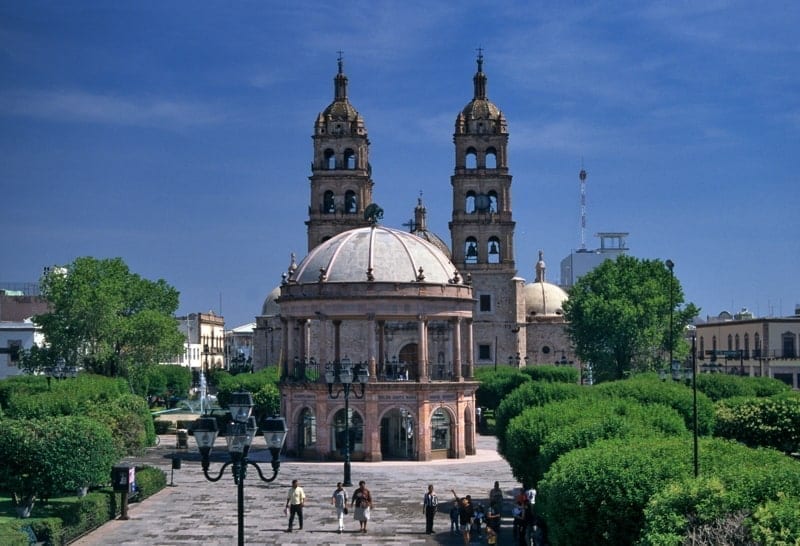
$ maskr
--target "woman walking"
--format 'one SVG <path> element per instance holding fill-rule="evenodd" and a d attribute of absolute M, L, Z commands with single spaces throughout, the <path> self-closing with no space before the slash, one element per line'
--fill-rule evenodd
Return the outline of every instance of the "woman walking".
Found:
<path fill-rule="evenodd" d="M 370 512 L 372 505 L 372 499 L 370 491 L 366 488 L 365 481 L 359 481 L 359 486 L 353 493 L 351 503 L 351 507 L 355 507 L 354 514 L 354 519 L 360 522 L 360 532 L 365 533 L 367 532 L 367 523 L 370 518 Z"/>

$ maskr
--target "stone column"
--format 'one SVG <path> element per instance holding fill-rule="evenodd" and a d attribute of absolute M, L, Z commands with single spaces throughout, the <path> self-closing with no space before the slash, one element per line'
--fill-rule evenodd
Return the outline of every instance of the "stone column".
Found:
<path fill-rule="evenodd" d="M 461 329 L 461 319 L 457 317 L 451 320 L 453 332 L 453 338 L 452 342 L 453 350 L 453 381 L 461 381 L 462 377 L 461 370 L 462 364 Z"/>
<path fill-rule="evenodd" d="M 418 315 L 418 333 L 419 337 L 418 344 L 418 364 L 417 371 L 418 375 L 417 380 L 419 382 L 429 382 L 428 371 L 428 342 L 427 338 L 428 334 L 427 325 L 427 318 L 423 315 Z"/>
<path fill-rule="evenodd" d="M 341 320 L 333 320 L 334 332 L 334 361 L 339 362 L 341 358 L 340 347 L 340 341 Z"/>
<path fill-rule="evenodd" d="M 473 321 L 470 317 L 470 319 L 466 319 L 467 329 L 466 337 L 467 337 L 467 368 L 466 379 L 473 379 L 474 348 L 473 337 Z"/>
<path fill-rule="evenodd" d="M 288 317 L 282 317 L 281 319 L 284 330 L 283 343 L 283 348 L 284 368 L 286 377 L 293 377 L 294 371 L 293 333 L 292 320 Z"/>
<path fill-rule="evenodd" d="M 367 315 L 367 324 L 368 330 L 367 335 L 368 357 L 368 363 L 370 379 L 371 383 L 377 381 L 376 364 L 376 327 L 375 314 L 371 313 Z"/>

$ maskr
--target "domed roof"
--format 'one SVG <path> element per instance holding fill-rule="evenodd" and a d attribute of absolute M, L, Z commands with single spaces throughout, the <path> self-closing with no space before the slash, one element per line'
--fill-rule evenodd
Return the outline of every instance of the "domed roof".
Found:
<path fill-rule="evenodd" d="M 442 251 L 432 244 L 410 233 L 376 225 L 358 228 L 341 233 L 315 247 L 302 261 L 289 279 L 290 283 L 310 284 L 323 282 L 330 283 L 354 283 L 377 282 L 448 284 L 461 282 L 456 272 L 456 267 Z"/>
<path fill-rule="evenodd" d="M 483 56 L 481 53 L 477 59 L 477 71 L 473 78 L 474 88 L 474 94 L 473 98 L 463 109 L 459 115 L 458 124 L 469 124 L 473 121 L 498 121 L 505 125 L 505 119 L 501 111 L 493 102 L 488 99 L 487 92 L 487 78 L 482 69 L 483 63 Z"/>
<path fill-rule="evenodd" d="M 277 301 L 280 295 L 280 285 L 271 291 L 267 296 L 264 301 L 262 307 L 261 316 L 275 316 L 280 314 L 280 307 Z"/>
<path fill-rule="evenodd" d="M 338 61 L 338 72 L 334 79 L 334 101 L 325 109 L 321 115 L 326 121 L 348 121 L 352 122 L 358 120 L 359 114 L 349 101 L 347 95 L 347 84 L 348 80 L 343 71 L 343 64 L 341 56 Z"/>
<path fill-rule="evenodd" d="M 563 316 L 563 304 L 568 298 L 567 293 L 558 286 L 545 281 L 545 264 L 543 260 L 543 254 L 540 250 L 539 255 L 539 260 L 536 266 L 536 281 L 526 284 L 524 288 L 524 293 L 526 308 L 526 315 L 537 317 L 544 317 Z"/>

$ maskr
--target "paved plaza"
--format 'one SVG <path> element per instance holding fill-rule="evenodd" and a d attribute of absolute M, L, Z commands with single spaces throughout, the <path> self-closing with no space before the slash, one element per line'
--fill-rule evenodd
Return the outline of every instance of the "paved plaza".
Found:
<path fill-rule="evenodd" d="M 450 533 L 449 511 L 453 488 L 461 496 L 470 494 L 475 502 L 488 506 L 488 494 L 496 479 L 507 494 L 499 545 L 512 544 L 510 509 L 512 496 L 521 485 L 513 478 L 509 465 L 496 453 L 494 436 L 478 436 L 477 455 L 458 460 L 451 459 L 426 462 L 411 461 L 374 463 L 352 462 L 352 481 L 365 480 L 373 496 L 374 506 L 367 534 L 358 533 L 359 523 L 346 515 L 345 532 L 338 535 L 334 510 L 329 501 L 337 481 L 343 479 L 343 464 L 339 462 L 305 462 L 283 459 L 278 479 L 269 485 L 261 482 L 255 469 L 249 467 L 245 487 L 245 543 L 251 545 L 463 545 L 461 536 Z M 163 436 L 161 444 L 143 456 L 126 462 L 145 463 L 165 469 L 168 484 L 172 476 L 174 485 L 141 502 L 129 504 L 128 520 L 113 520 L 73 543 L 78 546 L 137 545 L 229 545 L 237 542 L 237 489 L 228 467 L 221 481 L 213 483 L 204 479 L 194 441 L 190 439 L 190 450 L 174 450 L 175 436 Z M 291 480 L 297 478 L 308 496 L 304 512 L 304 530 L 286 533 L 288 518 L 282 514 Z M 428 483 L 434 484 L 440 504 L 432 535 L 426 535 L 422 504 L 423 496 Z M 256 446 L 250 459 L 258 462 L 267 476 L 271 475 L 268 450 Z M 214 476 L 226 458 L 224 439 L 219 439 L 212 458 L 211 470 Z M 181 469 L 171 471 L 172 454 L 177 452 L 182 459 Z M 486 538 L 473 539 L 473 544 L 486 544 Z"/>

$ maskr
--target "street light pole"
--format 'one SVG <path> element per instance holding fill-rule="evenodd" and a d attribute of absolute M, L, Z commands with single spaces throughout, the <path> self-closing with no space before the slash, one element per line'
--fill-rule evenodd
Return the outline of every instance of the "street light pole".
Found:
<path fill-rule="evenodd" d="M 366 383 L 369 377 L 369 372 L 366 364 L 358 364 L 354 367 L 349 358 L 345 357 L 339 362 L 330 363 L 326 364 L 325 378 L 331 399 L 337 399 L 343 393 L 345 405 L 345 445 L 343 486 L 352 486 L 350 452 L 350 427 L 349 400 L 352 392 L 358 400 L 364 397 Z M 360 391 L 352 390 L 353 381 L 360 385 Z M 334 385 L 337 385 L 337 390 L 334 395 Z"/>
<path fill-rule="evenodd" d="M 674 263 L 671 259 L 667 259 L 665 263 L 670 273 L 669 296 L 670 313 L 669 318 L 669 365 L 672 366 L 673 356 L 673 311 L 674 307 L 673 296 L 673 290 L 674 272 L 673 274 Z"/>
<path fill-rule="evenodd" d="M 696 355 L 696 332 L 693 332 L 692 337 L 692 344 L 691 348 L 692 354 L 692 379 L 693 401 L 693 454 L 694 476 L 696 479 L 699 475 L 699 465 L 698 442 L 698 423 L 697 400 L 697 378 Z"/>
<path fill-rule="evenodd" d="M 262 422 L 263 435 L 272 457 L 271 465 L 273 472 L 272 477 L 266 478 L 258 464 L 248 460 L 249 450 L 257 430 L 256 419 L 250 415 L 253 407 L 252 397 L 249 392 L 236 392 L 231 394 L 231 401 L 229 407 L 233 421 L 228 426 L 227 443 L 230 460 L 223 465 L 216 476 L 209 475 L 210 454 L 218 433 L 216 419 L 211 417 L 203 417 L 196 420 L 193 427 L 193 434 L 201 454 L 201 463 L 204 476 L 208 481 L 216 482 L 221 479 L 226 468 L 232 465 L 232 473 L 237 489 L 238 546 L 244 546 L 244 485 L 247 465 L 253 466 L 257 471 L 260 479 L 268 484 L 277 478 L 280 466 L 279 456 L 287 434 L 287 427 L 284 417 L 267 417 Z"/>

